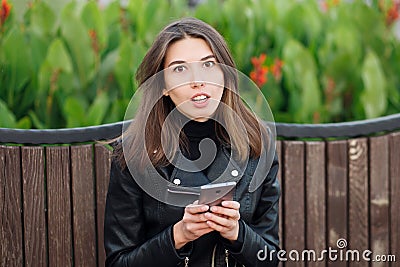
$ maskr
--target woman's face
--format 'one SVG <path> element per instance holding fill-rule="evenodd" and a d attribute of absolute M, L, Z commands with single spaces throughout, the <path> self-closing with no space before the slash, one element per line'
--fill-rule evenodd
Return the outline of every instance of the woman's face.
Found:
<path fill-rule="evenodd" d="M 169 46 L 166 52 L 164 70 L 165 88 L 163 92 L 165 96 L 169 96 L 174 103 L 178 110 L 191 119 L 198 121 L 205 121 L 212 116 L 217 108 L 222 96 L 224 88 L 224 78 L 223 73 L 214 56 L 207 42 L 200 38 L 186 38 L 175 42 Z"/>

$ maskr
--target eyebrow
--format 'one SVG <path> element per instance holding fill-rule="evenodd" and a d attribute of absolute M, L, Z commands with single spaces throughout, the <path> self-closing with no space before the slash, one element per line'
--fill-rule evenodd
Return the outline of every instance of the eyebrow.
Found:
<path fill-rule="evenodd" d="M 175 60 L 177 61 L 173 61 L 166 67 L 170 67 L 171 65 L 178 64 L 186 63 L 186 61 L 180 60 Z M 215 56 L 213 55 L 208 55 L 208 56 L 201 58 L 200 61 L 204 61 L 211 58 L 215 58 Z"/>

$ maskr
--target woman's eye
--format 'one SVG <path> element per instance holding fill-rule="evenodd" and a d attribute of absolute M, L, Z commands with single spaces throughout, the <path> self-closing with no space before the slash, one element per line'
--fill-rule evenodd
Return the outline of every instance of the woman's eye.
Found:
<path fill-rule="evenodd" d="M 182 72 L 186 69 L 185 66 L 181 65 L 177 66 L 172 70 L 175 72 Z"/>
<path fill-rule="evenodd" d="M 215 64 L 215 62 L 211 61 L 206 61 L 208 62 L 204 62 L 203 66 L 207 68 L 213 67 Z"/>

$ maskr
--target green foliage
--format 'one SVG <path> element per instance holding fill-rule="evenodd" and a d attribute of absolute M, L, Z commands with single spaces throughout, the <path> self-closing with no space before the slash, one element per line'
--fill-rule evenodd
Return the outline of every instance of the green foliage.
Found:
<path fill-rule="evenodd" d="M 188 8 L 186 0 L 129 0 L 123 5 L 116 0 L 105 6 L 101 6 L 95 1 L 66 1 L 34 0 L 27 4 L 8 0 L 12 5 L 11 14 L 0 27 L 0 127 L 23 128 L 53 128 L 86 126 L 113 122 L 122 120 L 127 106 L 137 87 L 134 80 L 136 70 L 157 33 L 172 20 L 192 15 L 211 24 L 225 37 L 233 54 L 239 70 L 249 75 L 253 68 L 251 58 L 267 53 L 266 65 L 272 66 L 275 59 L 281 59 L 283 63 L 282 76 L 277 77 L 270 72 L 261 90 L 268 100 L 277 121 L 292 122 L 324 122 L 345 121 L 376 117 L 397 112 L 400 108 L 400 44 L 385 17 L 391 1 L 382 6 L 376 0 L 369 6 L 362 1 L 327 1 L 323 8 L 314 0 L 301 1 L 295 0 L 276 1 L 272 0 L 208 0 L 194 8 Z"/>

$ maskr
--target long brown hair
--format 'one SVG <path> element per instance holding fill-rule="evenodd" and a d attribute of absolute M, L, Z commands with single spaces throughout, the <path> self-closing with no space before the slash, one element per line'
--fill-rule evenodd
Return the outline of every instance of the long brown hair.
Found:
<path fill-rule="evenodd" d="M 220 105 L 214 115 L 216 120 L 224 122 L 226 129 L 216 122 L 216 136 L 222 144 L 229 145 L 232 151 L 236 151 L 238 159 L 244 161 L 248 155 L 252 157 L 259 157 L 262 151 L 261 130 L 265 134 L 264 129 L 254 115 L 244 104 L 238 94 L 238 79 L 235 64 L 224 39 L 214 28 L 202 21 L 194 18 L 185 18 L 174 22 L 165 27 L 158 35 L 142 61 L 136 73 L 136 79 L 139 86 L 148 84 L 152 86 L 145 86 L 141 102 L 136 115 L 133 121 L 124 133 L 124 142 L 130 142 L 124 145 L 124 150 L 120 142 L 114 154 L 118 158 L 121 165 L 125 166 L 126 162 L 138 163 L 141 167 L 150 159 L 154 167 L 169 165 L 167 158 L 172 158 L 180 145 L 185 146 L 186 138 L 184 134 L 179 132 L 179 127 L 171 121 L 167 123 L 166 118 L 175 107 L 170 97 L 162 95 L 163 84 L 152 82 L 152 76 L 164 69 L 164 62 L 167 49 L 172 43 L 185 38 L 200 38 L 206 41 L 210 47 L 217 62 L 221 64 L 224 74 L 224 91 L 221 101 L 226 105 Z M 169 142 L 168 151 L 163 151 L 161 144 L 165 144 L 165 140 Z M 161 130 L 165 122 L 168 135 L 162 135 Z M 180 136 L 178 143 L 174 142 L 174 138 L 168 139 L 168 136 Z M 229 108 L 234 112 L 223 112 L 224 106 Z M 148 104 L 158 99 L 154 105 Z M 243 136 L 248 135 L 248 142 Z"/>

